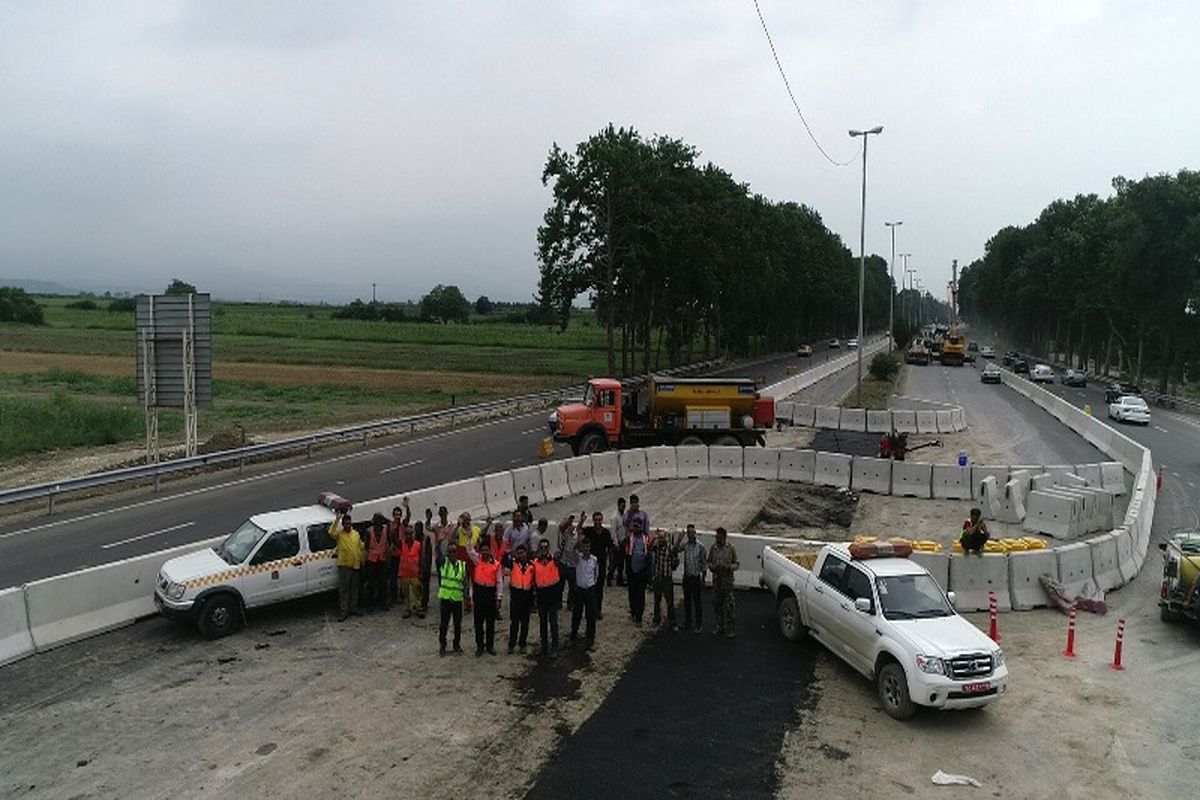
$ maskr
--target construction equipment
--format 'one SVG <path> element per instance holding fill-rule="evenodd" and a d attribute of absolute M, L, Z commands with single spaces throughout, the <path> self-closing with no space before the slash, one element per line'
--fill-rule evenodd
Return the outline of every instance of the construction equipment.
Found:
<path fill-rule="evenodd" d="M 880 439 L 878 457 L 904 461 L 907 453 L 930 447 L 943 447 L 942 440 L 934 440 L 910 447 L 908 443 L 908 434 L 893 431 L 883 435 Z"/>
<path fill-rule="evenodd" d="M 960 324 L 957 315 L 957 260 L 953 260 L 952 269 L 952 281 L 950 285 L 950 301 L 949 305 L 950 323 L 949 329 L 941 349 L 941 363 L 945 366 L 961 366 L 965 363 L 967 348 L 967 341 L 960 328 Z"/>
<path fill-rule="evenodd" d="M 1175 533 L 1165 542 L 1158 544 L 1163 553 L 1163 569 L 1159 602 L 1161 617 L 1165 623 L 1185 619 L 1200 623 L 1200 529 Z"/>

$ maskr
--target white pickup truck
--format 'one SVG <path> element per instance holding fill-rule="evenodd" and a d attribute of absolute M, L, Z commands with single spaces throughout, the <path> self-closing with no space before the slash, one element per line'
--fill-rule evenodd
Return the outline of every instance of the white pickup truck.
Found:
<path fill-rule="evenodd" d="M 908 558 L 893 556 L 886 545 L 856 546 L 829 543 L 817 551 L 811 547 L 765 547 L 761 583 L 775 595 L 781 633 L 790 640 L 800 640 L 808 632 L 839 657 L 874 682 L 884 711 L 898 720 L 913 716 L 918 705 L 944 709 L 978 708 L 993 701 L 1007 690 L 1008 674 L 1003 652 L 992 640 L 953 610 L 954 594 L 946 595 L 926 569 Z"/>

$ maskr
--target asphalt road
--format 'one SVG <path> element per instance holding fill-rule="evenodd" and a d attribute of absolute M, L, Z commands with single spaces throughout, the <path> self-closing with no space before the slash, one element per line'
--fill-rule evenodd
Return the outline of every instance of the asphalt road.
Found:
<path fill-rule="evenodd" d="M 814 687 L 812 677 L 819 646 L 809 641 L 799 646 L 778 634 L 772 597 L 764 592 L 737 592 L 737 639 L 665 629 L 648 639 L 636 652 L 618 682 L 579 730 L 564 740 L 538 775 L 526 798 L 610 798 L 717 797 L 772 798 L 778 790 L 776 763 L 787 731 L 800 725 L 796 709 L 803 707 Z M 711 613 L 711 592 L 706 592 L 704 612 Z M 611 624 L 627 624 L 626 620 L 613 620 Z"/>
<path fill-rule="evenodd" d="M 367 448 L 348 446 L 321 451 L 309 461 L 299 457 L 247 467 L 243 474 L 227 470 L 173 482 L 156 495 L 141 489 L 60 506 L 57 514 L 11 517 L 0 524 L 0 588 L 219 536 L 231 531 L 252 514 L 310 504 L 321 491 L 331 490 L 356 501 L 398 494 L 459 479 L 538 463 L 537 446 L 546 435 L 546 410 L 407 439 L 380 440 Z M 790 367 L 803 370 L 826 361 L 823 343 L 812 358 L 799 359 L 794 354 L 734 365 L 716 374 L 752 376 L 767 384 L 785 378 Z M 566 446 L 559 446 L 560 456 L 568 453 Z"/>

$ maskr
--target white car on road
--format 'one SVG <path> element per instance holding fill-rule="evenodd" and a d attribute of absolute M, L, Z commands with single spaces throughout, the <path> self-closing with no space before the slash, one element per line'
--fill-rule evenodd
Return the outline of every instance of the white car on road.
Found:
<path fill-rule="evenodd" d="M 874 682 L 882 708 L 890 715 L 901 720 L 914 715 L 917 705 L 943 709 L 979 708 L 1007 692 L 1009 675 L 1002 650 L 978 628 L 954 612 L 954 593 L 946 594 L 925 568 L 884 545 L 859 546 L 840 543 L 823 546 L 818 553 L 799 547 L 764 548 L 761 583 L 775 595 L 780 629 L 784 636 L 795 641 L 809 633 L 842 660 Z M 811 571 L 801 563 L 812 563 Z"/>
<path fill-rule="evenodd" d="M 984 346 L 980 348 L 980 357 L 987 359 L 991 359 L 995 358 L 995 352 L 993 348 L 989 346 Z"/>
<path fill-rule="evenodd" d="M 847 343 L 847 348 L 854 349 L 858 347 L 859 343 L 857 338 L 850 338 Z"/>
<path fill-rule="evenodd" d="M 1114 402 L 1109 405 L 1108 416 L 1119 422 L 1132 422 L 1148 426 L 1151 420 L 1150 411 L 1147 404 L 1142 397 L 1130 395 L 1120 397 Z"/>
<path fill-rule="evenodd" d="M 1036 364 L 1030 371 L 1030 380 L 1035 383 L 1054 383 L 1054 371 L 1050 366 L 1043 364 Z"/>

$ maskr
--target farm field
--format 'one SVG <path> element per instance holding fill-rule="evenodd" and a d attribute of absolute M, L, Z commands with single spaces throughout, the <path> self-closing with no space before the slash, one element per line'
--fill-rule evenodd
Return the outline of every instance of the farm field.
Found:
<path fill-rule="evenodd" d="M 604 331 L 589 313 L 579 312 L 565 331 L 535 325 L 478 320 L 467 324 L 401 323 L 332 319 L 335 307 L 214 302 L 214 405 L 200 412 L 200 439 L 318 429 L 413 413 L 572 384 L 605 371 Z M 102 299 L 98 311 L 66 308 L 76 298 L 38 296 L 47 318 L 44 326 L 0 324 L 0 463 L 45 452 L 141 441 L 145 421 L 134 390 L 134 315 L 107 311 Z M 182 415 L 164 411 L 159 428 L 168 442 L 182 436 Z"/>

